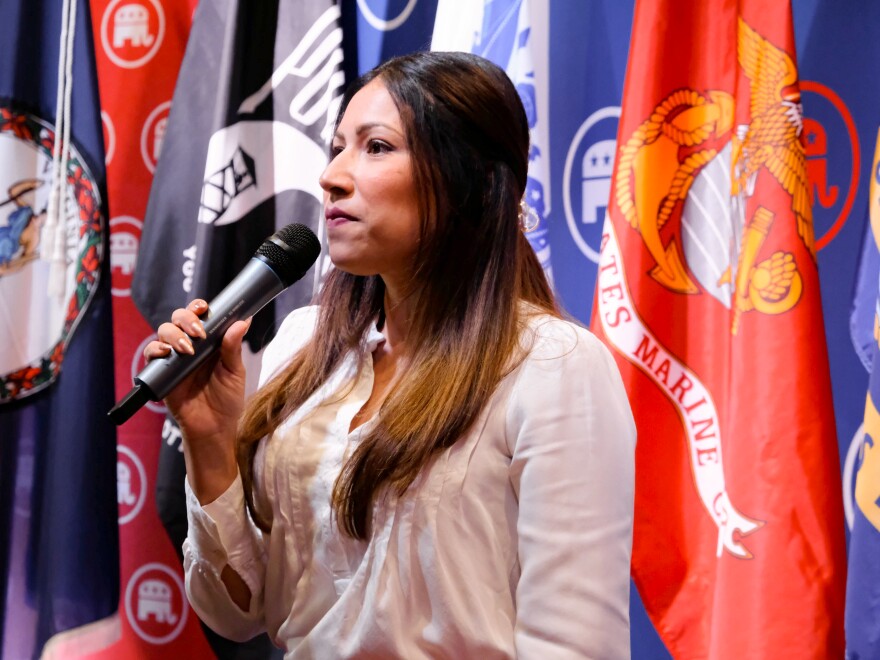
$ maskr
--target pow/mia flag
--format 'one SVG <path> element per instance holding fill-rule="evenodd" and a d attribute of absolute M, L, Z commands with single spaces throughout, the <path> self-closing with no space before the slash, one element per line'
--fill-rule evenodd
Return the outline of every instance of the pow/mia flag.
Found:
<path fill-rule="evenodd" d="M 132 296 L 140 311 L 154 328 L 171 317 L 171 312 L 197 296 L 210 301 L 244 266 L 266 238 L 280 228 L 295 221 L 310 226 L 320 238 L 323 234 L 322 192 L 317 180 L 327 163 L 327 148 L 343 89 L 340 12 L 334 0 L 312 0 L 308 2 L 240 2 L 236 0 L 204 0 L 198 5 L 173 100 L 145 217 Z M 185 469 L 177 426 L 170 417 L 165 423 L 156 484 L 156 502 L 160 517 L 178 553 L 186 533 L 186 512 L 183 486 Z M 247 339 L 255 352 L 272 337 L 277 318 L 311 301 L 320 269 L 320 264 L 255 317 Z M 262 635 L 241 648 L 205 630 L 209 642 L 219 658 L 267 657 L 273 652 L 268 638 Z"/>
<path fill-rule="evenodd" d="M 340 12 L 334 1 L 240 3 L 236 0 L 212 0 L 199 3 L 175 93 L 147 209 L 132 295 L 137 306 L 153 327 L 170 318 L 171 311 L 197 296 L 210 300 L 239 272 L 267 236 L 293 221 L 310 226 L 319 237 L 323 235 L 322 193 L 317 180 L 327 161 L 327 147 L 343 88 Z M 312 300 L 317 267 L 287 291 L 275 302 L 278 317 Z M 270 338 L 276 321 L 271 309 L 257 316 L 247 339 L 255 351 Z"/>

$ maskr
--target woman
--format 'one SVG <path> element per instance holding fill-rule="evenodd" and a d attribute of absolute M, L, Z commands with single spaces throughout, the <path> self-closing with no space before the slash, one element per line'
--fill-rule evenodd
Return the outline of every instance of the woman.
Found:
<path fill-rule="evenodd" d="M 201 618 L 226 637 L 244 640 L 265 629 L 290 657 L 455 658 L 627 657 L 629 653 L 628 603 L 633 491 L 634 425 L 619 375 L 609 352 L 587 331 L 560 318 L 541 268 L 523 233 L 520 205 L 527 181 L 529 136 L 526 117 L 516 92 L 503 70 L 479 57 L 458 53 L 422 53 L 390 60 L 355 83 L 342 101 L 328 167 L 321 176 L 332 270 L 315 306 L 292 312 L 265 353 L 258 392 L 244 405 L 240 344 L 248 325 L 240 321 L 227 331 L 217 366 L 190 377 L 166 401 L 183 430 L 190 529 L 184 548 L 188 596 Z M 195 301 L 159 328 L 159 340 L 146 348 L 148 359 L 191 349 L 190 337 L 201 337 L 205 301 Z"/>

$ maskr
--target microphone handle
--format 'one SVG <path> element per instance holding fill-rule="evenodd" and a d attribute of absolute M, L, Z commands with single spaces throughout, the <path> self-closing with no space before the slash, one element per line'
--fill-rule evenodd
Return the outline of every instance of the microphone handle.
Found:
<path fill-rule="evenodd" d="M 163 399 L 185 378 L 205 362 L 220 344 L 227 329 L 237 320 L 242 320 L 254 315 L 286 288 L 274 270 L 258 256 L 252 258 L 238 276 L 210 302 L 208 312 L 201 317 L 207 338 L 191 338 L 195 355 L 172 352 L 170 356 L 152 360 L 134 378 L 134 385 L 147 388 L 151 400 L 156 401 Z"/>

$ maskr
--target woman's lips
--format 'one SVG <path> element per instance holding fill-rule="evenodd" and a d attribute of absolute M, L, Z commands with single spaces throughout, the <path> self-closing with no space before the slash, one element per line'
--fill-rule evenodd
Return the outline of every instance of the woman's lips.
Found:
<path fill-rule="evenodd" d="M 343 212 L 337 209 L 328 209 L 325 214 L 327 226 L 329 228 L 336 227 L 351 221 L 358 221 L 356 217 Z"/>

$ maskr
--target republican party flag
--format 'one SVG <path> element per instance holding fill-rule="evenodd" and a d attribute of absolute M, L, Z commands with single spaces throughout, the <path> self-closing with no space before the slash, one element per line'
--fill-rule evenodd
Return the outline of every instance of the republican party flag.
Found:
<path fill-rule="evenodd" d="M 0 58 L 0 342 L 0 597 L 0 654 L 3 658 L 70 657 L 108 645 L 120 632 L 116 614 L 119 591 L 115 428 L 105 415 L 113 403 L 112 333 L 102 133 L 88 4 L 45 0 L 1 0 L 0 40 L 5 53 Z"/>
<path fill-rule="evenodd" d="M 551 208 L 549 157 L 549 105 L 548 100 L 549 78 L 549 3 L 530 0 L 485 0 L 463 3 L 453 0 L 439 0 L 432 42 L 432 50 L 472 52 L 490 60 L 505 70 L 515 85 L 526 111 L 530 132 L 530 145 L 528 179 L 524 199 L 529 209 L 530 227 L 527 236 L 548 277 L 552 283 L 552 266 L 550 256 L 550 234 L 547 221 Z"/>
<path fill-rule="evenodd" d="M 637 0 L 611 196 L 599 267 L 592 327 L 615 350 L 638 425 L 633 575 L 650 616 L 674 658 L 832 658 L 843 654 L 844 534 L 838 457 L 820 301 L 813 227 L 801 140 L 802 117 L 789 2 L 719 0 Z"/>
<path fill-rule="evenodd" d="M 880 449 L 877 444 L 880 439 L 880 301 L 877 273 L 880 268 L 880 166 L 880 132 L 878 138 L 870 185 L 869 204 L 869 218 L 859 272 L 859 280 L 851 318 L 854 344 L 859 354 L 866 353 L 872 358 L 868 364 L 871 375 L 865 404 L 864 437 L 858 456 L 852 512 L 846 604 L 846 631 L 847 659 L 852 660 L 880 659 Z"/>

